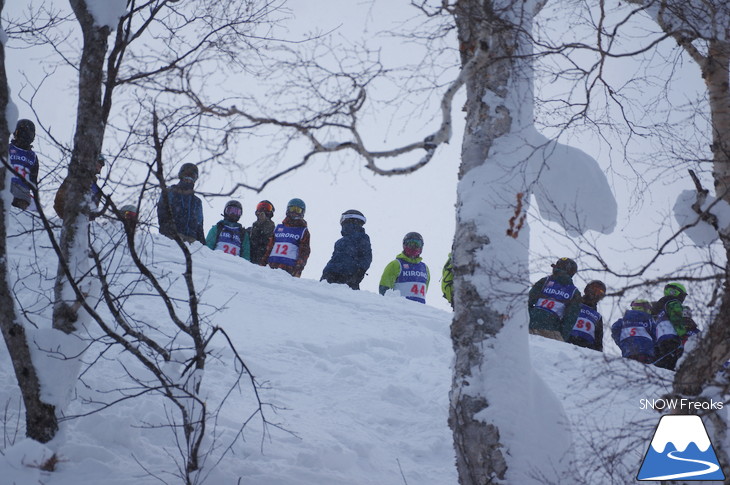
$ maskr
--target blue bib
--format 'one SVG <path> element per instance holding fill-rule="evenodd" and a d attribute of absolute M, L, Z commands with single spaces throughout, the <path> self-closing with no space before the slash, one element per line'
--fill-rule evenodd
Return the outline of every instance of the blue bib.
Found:
<path fill-rule="evenodd" d="M 425 304 L 425 297 L 427 289 L 428 274 L 426 265 L 422 262 L 416 263 L 412 263 L 399 259 L 401 270 L 395 282 L 394 289 L 397 290 L 407 299 Z"/>
<path fill-rule="evenodd" d="M 215 249 L 236 256 L 241 256 L 241 252 L 243 243 L 242 238 L 243 232 L 241 228 L 228 226 L 224 224 L 221 228 L 218 237 Z"/>
<path fill-rule="evenodd" d="M 294 266 L 298 258 L 299 245 L 304 234 L 307 229 L 306 227 L 292 227 L 278 224 L 274 232 L 274 244 L 268 260 L 269 263 L 276 263 L 290 266 Z"/>
<path fill-rule="evenodd" d="M 567 304 L 570 301 L 577 290 L 573 284 L 562 284 L 556 281 L 552 277 L 548 277 L 534 306 L 550 312 L 562 319 L 564 315 Z"/>
<path fill-rule="evenodd" d="M 15 175 L 11 178 L 11 183 L 18 186 L 26 191 L 30 191 L 30 185 L 26 182 L 30 180 L 31 169 L 37 164 L 37 158 L 35 154 L 32 150 L 26 150 L 16 147 L 12 143 L 9 147 L 9 162 L 11 165 L 18 173 L 22 175 L 22 178 Z"/>
<path fill-rule="evenodd" d="M 580 338 L 587 341 L 593 346 L 596 342 L 596 327 L 601 319 L 601 314 L 593 308 L 585 304 L 581 304 L 580 312 L 578 318 L 571 331 L 569 336 Z"/>

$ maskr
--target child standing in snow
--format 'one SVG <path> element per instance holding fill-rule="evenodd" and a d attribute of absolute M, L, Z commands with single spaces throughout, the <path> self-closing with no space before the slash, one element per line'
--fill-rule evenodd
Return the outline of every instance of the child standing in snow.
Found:
<path fill-rule="evenodd" d="M 28 209 L 33 199 L 29 183 L 36 186 L 39 168 L 39 164 L 37 156 L 32 149 L 32 144 L 35 137 L 35 124 L 31 121 L 26 119 L 22 119 L 17 122 L 13 137 L 9 146 L 9 163 L 19 175 L 14 175 L 11 179 L 11 195 L 13 196 L 12 205 L 22 210 Z"/>
<path fill-rule="evenodd" d="M 557 340 L 564 341 L 566 332 L 565 328 L 569 326 L 572 330 L 573 323 L 577 320 L 580 311 L 581 295 L 573 283 L 572 278 L 577 272 L 577 264 L 572 259 L 563 257 L 559 259 L 556 263 L 552 265 L 553 269 L 552 275 L 543 278 L 533 285 L 529 293 L 528 302 L 528 309 L 530 318 L 529 327 L 530 333 Z"/>
<path fill-rule="evenodd" d="M 372 253 L 370 239 L 363 227 L 366 221 L 365 216 L 358 210 L 348 210 L 341 215 L 340 221 L 342 238 L 335 243 L 333 254 L 324 269 L 321 279 L 330 283 L 347 284 L 351 289 L 359 290 L 359 285 L 366 273 L 372 261 Z"/>
<path fill-rule="evenodd" d="M 305 204 L 301 199 L 295 198 L 290 200 L 287 206 L 285 219 L 276 227 L 273 235 L 270 239 L 263 260 L 272 268 L 282 269 L 295 277 L 300 277 L 310 254 L 310 236 L 304 216 L 306 208 Z"/>
<path fill-rule="evenodd" d="M 255 264 L 263 265 L 267 262 L 263 259 L 269 241 L 274 234 L 275 224 L 272 219 L 274 214 L 274 205 L 266 199 L 258 203 L 255 212 L 256 220 L 250 229 L 251 262 Z"/>
<path fill-rule="evenodd" d="M 653 336 L 655 328 L 655 323 L 651 313 L 651 305 L 647 300 L 637 299 L 631 303 L 630 309 L 618 320 L 612 325 L 612 337 L 614 341 L 621 350 L 623 357 L 649 364 L 654 361 L 655 345 Z"/>
<path fill-rule="evenodd" d="M 601 314 L 597 310 L 597 304 L 605 296 L 606 290 L 605 283 L 595 280 L 588 283 L 585 288 L 583 294 L 578 318 L 569 330 L 567 341 L 575 345 L 588 348 L 602 352 L 603 328 L 603 322 Z"/>
<path fill-rule="evenodd" d="M 390 289 L 398 290 L 403 297 L 410 300 L 425 304 L 425 299 L 430 279 L 430 273 L 428 267 L 420 257 L 424 243 L 423 237 L 418 232 L 408 232 L 403 239 L 403 252 L 397 255 L 395 260 L 389 263 L 386 267 L 381 278 L 379 286 L 379 292 L 382 296 Z"/>
<path fill-rule="evenodd" d="M 226 203 L 223 213 L 223 219 L 210 229 L 206 238 L 206 244 L 210 249 L 217 250 L 221 250 L 228 254 L 250 260 L 250 241 L 249 232 L 238 222 L 242 214 L 242 204 L 234 199 Z"/>

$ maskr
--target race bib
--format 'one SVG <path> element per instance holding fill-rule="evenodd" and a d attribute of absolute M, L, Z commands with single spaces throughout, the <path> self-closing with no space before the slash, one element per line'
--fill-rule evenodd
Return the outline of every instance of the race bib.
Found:
<path fill-rule="evenodd" d="M 537 300 L 536 307 L 542 308 L 549 311 L 562 318 L 564 314 L 566 305 L 564 303 L 556 301 L 552 299 L 542 298 Z"/>

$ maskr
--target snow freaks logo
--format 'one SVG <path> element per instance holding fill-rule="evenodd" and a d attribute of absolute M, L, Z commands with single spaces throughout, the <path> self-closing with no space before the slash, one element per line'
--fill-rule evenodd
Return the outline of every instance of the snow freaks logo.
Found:
<path fill-rule="evenodd" d="M 700 417 L 696 415 L 665 415 L 660 420 L 643 461 L 637 477 L 638 481 L 653 481 L 682 479 L 686 481 L 722 481 L 726 478 L 720 467 L 715 453 L 704 425 Z"/>

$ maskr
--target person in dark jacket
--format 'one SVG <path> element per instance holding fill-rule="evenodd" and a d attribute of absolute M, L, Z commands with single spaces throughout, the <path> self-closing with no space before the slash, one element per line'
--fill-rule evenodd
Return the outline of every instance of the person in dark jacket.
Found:
<path fill-rule="evenodd" d="M 22 119 L 17 122 L 13 137 L 9 146 L 9 163 L 19 175 L 13 175 L 11 179 L 10 186 L 11 195 L 13 196 L 12 205 L 22 210 L 28 209 L 33 199 L 30 184 L 37 185 L 37 181 L 39 169 L 39 164 L 37 156 L 32 149 L 32 144 L 35 138 L 35 124 L 31 121 L 26 119 Z"/>
<path fill-rule="evenodd" d="M 96 162 L 94 179 L 91 186 L 91 199 L 93 207 L 88 219 L 93 220 L 100 215 L 106 210 L 106 204 L 99 212 L 97 210 L 103 196 L 103 193 L 97 182 L 99 176 L 106 162 L 105 157 L 100 154 Z M 54 200 L 54 209 L 60 218 L 64 220 L 65 210 L 65 204 L 68 188 L 70 184 L 70 178 L 68 175 L 64 180 L 56 193 Z"/>
<path fill-rule="evenodd" d="M 275 224 L 272 219 L 274 215 L 274 205 L 266 199 L 258 203 L 255 210 L 256 220 L 250 229 L 250 250 L 251 256 L 250 261 L 255 264 L 263 265 L 267 262 L 263 259 L 269 242 L 274 233 L 275 228 Z"/>
<path fill-rule="evenodd" d="M 180 169 L 178 175 L 180 179 L 179 183 L 170 187 L 163 191 L 158 202 L 157 210 L 160 233 L 172 239 L 177 235 L 185 242 L 189 243 L 197 241 L 205 245 L 206 243 L 203 225 L 203 215 L 202 202 L 194 193 L 194 185 L 198 177 L 198 167 L 191 163 L 185 163 Z"/>
<path fill-rule="evenodd" d="M 613 340 L 621 350 L 623 357 L 631 359 L 647 364 L 652 363 L 654 359 L 655 347 L 653 335 L 655 323 L 651 315 L 651 305 L 647 300 L 637 299 L 631 303 L 630 309 L 622 317 L 613 324 L 611 330 Z"/>
<path fill-rule="evenodd" d="M 656 343 L 656 360 L 654 364 L 658 367 L 674 370 L 677 362 L 684 352 L 682 341 L 687 332 L 684 324 L 683 309 L 683 303 L 687 295 L 686 289 L 682 284 L 674 282 L 666 285 L 664 291 L 664 296 L 652 305 L 651 312 L 655 319 L 656 323 L 654 339 Z"/>
<path fill-rule="evenodd" d="M 601 281 L 595 280 L 588 283 L 585 288 L 582 297 L 579 315 L 577 319 L 569 329 L 565 340 L 575 345 L 603 352 L 603 323 L 602 316 L 597 310 L 597 304 L 606 295 L 606 285 Z"/>
<path fill-rule="evenodd" d="M 342 214 L 340 221 L 342 238 L 335 243 L 333 253 L 329 261 L 325 267 L 320 281 L 324 280 L 330 283 L 345 284 L 355 290 L 359 290 L 359 286 L 372 262 L 372 253 L 370 239 L 363 227 L 366 222 L 366 217 L 358 210 L 348 210 Z"/>
<path fill-rule="evenodd" d="M 529 293 L 528 302 L 528 309 L 530 318 L 529 327 L 529 333 L 557 340 L 564 341 L 566 332 L 565 328 L 572 325 L 577 319 L 580 311 L 581 295 L 573 283 L 572 278 L 577 272 L 577 264 L 571 258 L 560 258 L 553 266 L 552 275 L 543 278 L 533 285 Z"/>
<path fill-rule="evenodd" d="M 289 201 L 287 205 L 286 216 L 282 223 L 276 226 L 273 237 L 271 237 L 264 256 L 264 260 L 271 268 L 282 269 L 295 277 L 300 278 L 310 254 L 310 235 L 304 215 L 306 208 L 305 203 L 300 199 L 296 198 Z"/>

